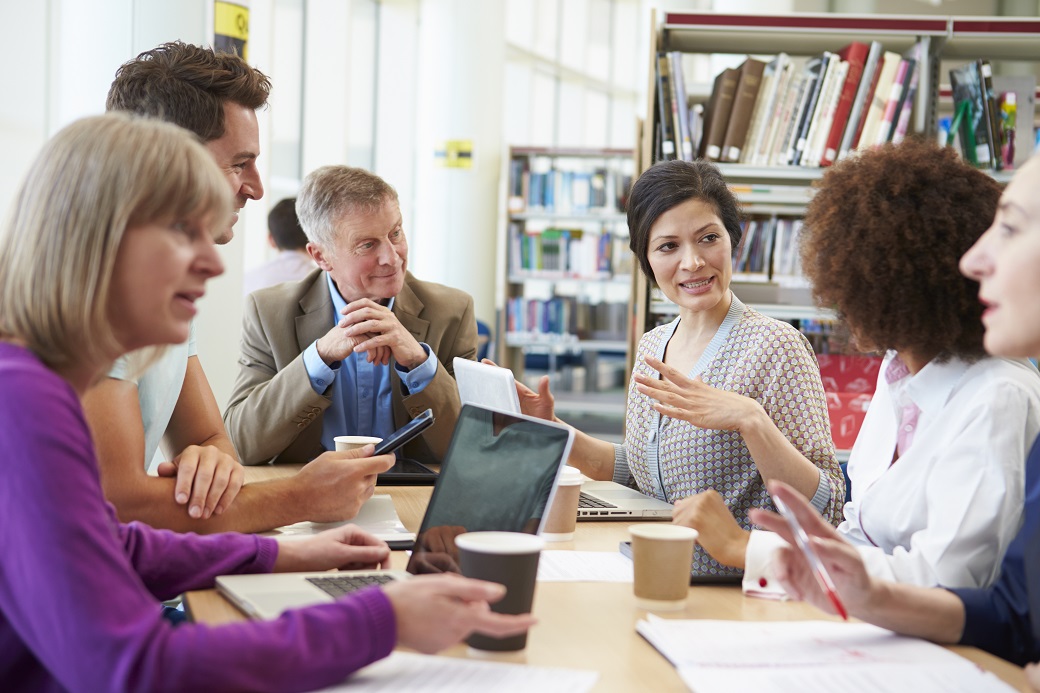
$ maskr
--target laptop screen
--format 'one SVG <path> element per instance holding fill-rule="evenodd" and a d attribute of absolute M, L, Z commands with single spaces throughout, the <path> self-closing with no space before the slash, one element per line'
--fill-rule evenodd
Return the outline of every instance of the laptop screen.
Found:
<path fill-rule="evenodd" d="M 519 415 L 498 412 L 467 404 L 463 406 L 408 564 L 410 573 L 443 572 L 459 572 L 454 537 L 464 532 L 481 531 L 504 531 L 537 533 L 540 529 L 555 487 L 555 480 L 569 452 L 573 434 L 568 427 Z"/>

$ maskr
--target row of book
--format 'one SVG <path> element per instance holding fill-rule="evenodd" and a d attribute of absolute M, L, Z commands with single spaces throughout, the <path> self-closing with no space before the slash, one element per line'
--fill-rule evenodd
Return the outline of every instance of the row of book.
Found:
<path fill-rule="evenodd" d="M 920 73 L 927 58 L 924 45 L 917 43 L 904 55 L 884 50 L 879 42 L 864 43 L 853 41 L 835 53 L 827 51 L 799 65 L 783 52 L 767 63 L 749 56 L 739 68 L 728 68 L 716 77 L 708 104 L 685 105 L 681 53 L 662 53 L 658 58 L 659 154 L 661 158 L 702 158 L 764 166 L 826 167 L 850 152 L 880 143 L 901 141 L 907 133 Z"/>
<path fill-rule="evenodd" d="M 798 242 L 803 223 L 801 219 L 781 217 L 770 217 L 762 219 L 753 219 L 743 224 L 743 235 L 733 259 L 734 279 L 745 281 L 770 281 L 784 285 L 799 286 L 804 285 L 805 281 L 802 275 Z"/>
<path fill-rule="evenodd" d="M 524 228 L 514 221 L 510 226 L 510 274 L 515 277 L 532 276 L 536 273 L 552 276 L 592 279 L 604 279 L 619 274 L 626 274 L 632 270 L 627 236 L 620 236 L 605 228 L 594 231 L 577 228 L 559 228 L 553 227 L 541 229 Z"/>
<path fill-rule="evenodd" d="M 1000 79 L 993 76 L 991 66 L 987 60 L 979 59 L 970 63 L 950 69 L 950 75 L 954 114 L 946 129 L 946 145 L 958 143 L 965 159 L 975 166 L 1000 170 L 1013 167 L 1015 159 L 1018 93 L 1010 89 L 995 90 L 994 85 L 1001 85 Z M 1035 77 L 1024 101 L 1032 101 Z M 1032 121 L 1032 108 L 1026 111 L 1030 125 Z"/>
<path fill-rule="evenodd" d="M 606 167 L 595 167 L 590 170 L 557 168 L 553 166 L 553 160 L 547 157 L 518 157 L 510 161 L 510 186 L 509 206 L 511 212 L 518 213 L 526 210 L 564 214 L 580 214 L 595 211 L 619 213 L 624 211 L 632 176 Z"/>
<path fill-rule="evenodd" d="M 508 333 L 523 334 L 535 340 L 540 335 L 568 335 L 578 339 L 609 339 L 624 340 L 626 333 L 628 308 L 626 303 L 601 302 L 593 303 L 579 300 L 573 297 L 554 297 L 547 300 L 529 299 L 521 297 L 507 299 L 506 310 L 506 328 Z"/>

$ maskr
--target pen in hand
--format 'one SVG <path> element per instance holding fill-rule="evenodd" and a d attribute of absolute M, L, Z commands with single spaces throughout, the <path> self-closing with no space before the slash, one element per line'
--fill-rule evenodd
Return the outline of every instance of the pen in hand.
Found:
<path fill-rule="evenodd" d="M 809 538 L 794 514 L 781 499 L 773 497 L 773 501 L 780 514 L 786 521 L 794 537 L 795 542 L 804 555 L 817 582 L 822 590 L 828 597 L 837 612 L 844 620 L 848 620 L 847 610 L 838 596 L 835 586 L 828 572 L 809 542 Z"/>

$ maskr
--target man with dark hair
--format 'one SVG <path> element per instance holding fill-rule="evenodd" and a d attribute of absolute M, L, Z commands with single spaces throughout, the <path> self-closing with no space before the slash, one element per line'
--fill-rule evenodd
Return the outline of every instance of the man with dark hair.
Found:
<path fill-rule="evenodd" d="M 295 208 L 295 198 L 285 198 L 277 203 L 268 214 L 268 243 L 279 251 L 274 258 L 246 273 L 243 280 L 243 295 L 247 295 L 256 290 L 285 282 L 300 280 L 317 267 L 306 251 L 307 238 L 299 222 Z"/>
<path fill-rule="evenodd" d="M 95 439 L 104 491 L 122 521 L 139 520 L 156 527 L 207 533 L 232 530 L 254 532 L 304 520 L 331 521 L 351 519 L 372 491 L 374 474 L 390 466 L 391 457 L 343 465 L 358 453 L 328 453 L 293 477 L 245 486 L 236 451 L 224 428 L 215 398 L 195 351 L 194 323 L 189 342 L 169 348 L 145 372 L 132 356 L 119 360 L 106 378 L 85 395 L 84 405 Z M 271 86 L 269 78 L 239 57 L 180 42 L 170 42 L 141 54 L 118 69 L 107 99 L 107 109 L 160 117 L 196 133 L 227 177 L 237 210 L 264 194 L 256 162 L 260 149 L 256 110 L 266 104 Z M 231 219 L 213 224 L 220 229 L 218 244 L 231 240 L 238 213 Z M 166 454 L 155 468 L 158 478 L 146 472 L 162 441 Z"/>

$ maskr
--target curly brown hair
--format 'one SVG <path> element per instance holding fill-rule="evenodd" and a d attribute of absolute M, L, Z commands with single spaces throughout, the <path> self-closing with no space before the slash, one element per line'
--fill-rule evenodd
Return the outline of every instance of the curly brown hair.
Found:
<path fill-rule="evenodd" d="M 857 340 L 876 350 L 905 350 L 921 358 L 978 360 L 984 353 L 978 285 L 960 274 L 957 262 L 993 221 L 1002 187 L 994 179 L 964 163 L 955 150 L 913 138 L 898 145 L 887 144 L 837 163 L 814 185 L 816 191 L 806 214 L 800 245 L 804 273 L 813 282 L 813 294 L 821 305 L 833 307 L 844 317 Z"/>

